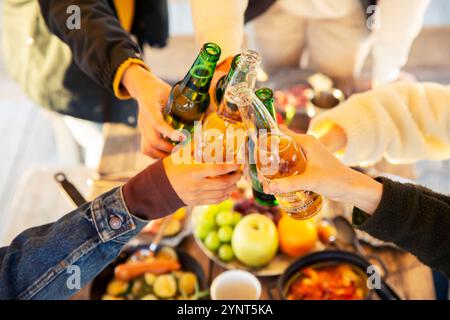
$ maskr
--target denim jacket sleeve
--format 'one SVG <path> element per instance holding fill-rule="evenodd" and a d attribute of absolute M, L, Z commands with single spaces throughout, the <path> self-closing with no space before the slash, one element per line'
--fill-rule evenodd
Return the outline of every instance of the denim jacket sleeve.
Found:
<path fill-rule="evenodd" d="M 0 299 L 65 299 L 71 296 L 90 281 L 113 260 L 117 257 L 124 245 L 142 229 L 147 222 L 130 214 L 123 200 L 122 188 L 116 188 L 64 216 L 56 222 L 26 230 L 17 236 L 8 247 L 0 248 Z"/>

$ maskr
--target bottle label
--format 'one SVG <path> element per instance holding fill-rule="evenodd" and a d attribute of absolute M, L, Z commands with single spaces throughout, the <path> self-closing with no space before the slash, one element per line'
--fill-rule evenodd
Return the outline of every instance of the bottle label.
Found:
<path fill-rule="evenodd" d="M 309 191 L 296 191 L 298 192 L 283 193 L 279 193 L 275 194 L 276 198 L 278 199 L 283 210 L 287 213 L 292 214 L 298 213 L 305 210 L 314 203 L 314 195 Z"/>

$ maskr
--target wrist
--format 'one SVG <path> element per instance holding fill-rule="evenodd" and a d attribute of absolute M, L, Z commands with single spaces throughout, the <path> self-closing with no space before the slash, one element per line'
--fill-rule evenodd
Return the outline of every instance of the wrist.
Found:
<path fill-rule="evenodd" d="M 167 177 L 165 169 L 161 161 L 157 161 L 142 171 L 127 182 L 122 188 L 124 200 L 130 212 L 138 217 L 150 220 L 160 218 L 172 213 L 184 205 L 183 201 L 177 195 Z"/>
<path fill-rule="evenodd" d="M 152 74 L 145 68 L 138 64 L 132 64 L 124 71 L 121 83 L 129 93 L 132 98 L 137 99 L 142 91 L 144 87 L 147 87 L 146 82 L 152 79 Z"/>
<path fill-rule="evenodd" d="M 368 176 L 354 170 L 349 169 L 351 172 L 348 179 L 346 179 L 347 183 L 347 187 L 344 189 L 349 190 L 345 194 L 342 200 L 349 203 L 358 208 L 369 214 L 373 214 L 376 210 L 381 200 L 382 195 L 383 191 L 383 185 L 379 182 L 373 179 Z"/>

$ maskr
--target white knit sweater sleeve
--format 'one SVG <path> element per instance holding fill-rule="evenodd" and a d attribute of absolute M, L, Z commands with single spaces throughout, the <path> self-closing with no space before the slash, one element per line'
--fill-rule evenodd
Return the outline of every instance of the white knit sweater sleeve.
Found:
<path fill-rule="evenodd" d="M 199 46 L 207 42 L 213 42 L 218 44 L 222 50 L 221 61 L 240 52 L 244 36 L 244 14 L 248 4 L 248 0 L 190 0 L 193 20 L 195 31 L 196 41 Z"/>
<path fill-rule="evenodd" d="M 389 161 L 395 163 L 409 163 L 425 159 L 434 160 L 440 160 L 450 158 L 450 87 L 431 83 L 408 83 L 404 82 L 379 87 L 373 90 L 353 96 L 337 108 L 321 114 L 314 118 L 310 126 L 309 133 L 319 135 L 331 123 L 338 125 L 344 130 L 347 136 L 347 145 L 341 156 L 341 160 L 349 165 L 362 165 L 376 162 L 384 157 Z"/>

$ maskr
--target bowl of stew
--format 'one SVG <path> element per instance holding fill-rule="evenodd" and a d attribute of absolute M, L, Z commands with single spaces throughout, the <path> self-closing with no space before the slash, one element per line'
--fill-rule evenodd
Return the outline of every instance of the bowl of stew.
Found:
<path fill-rule="evenodd" d="M 380 276 L 379 286 L 369 286 L 370 278 L 374 276 L 372 264 L 369 260 L 362 256 L 351 252 L 339 250 L 325 250 L 310 254 L 300 258 L 289 266 L 284 273 L 269 289 L 269 296 L 273 299 L 277 298 L 287 300 L 362 300 L 371 299 L 378 295 L 378 299 L 387 300 L 395 300 L 400 299 L 393 289 L 386 283 L 384 279 Z"/>

